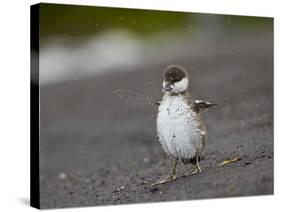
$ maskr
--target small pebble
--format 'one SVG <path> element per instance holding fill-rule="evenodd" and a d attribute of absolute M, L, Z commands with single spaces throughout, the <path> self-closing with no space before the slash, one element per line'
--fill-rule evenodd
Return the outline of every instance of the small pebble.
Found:
<path fill-rule="evenodd" d="M 155 192 L 159 190 L 159 188 L 158 187 L 154 187 L 150 189 L 150 192 Z"/>
<path fill-rule="evenodd" d="M 67 177 L 65 173 L 60 173 L 59 176 L 60 181 L 61 180 L 65 180 Z"/>
<path fill-rule="evenodd" d="M 150 158 L 148 157 L 144 157 L 143 160 L 144 163 L 149 163 L 150 162 Z"/>
<path fill-rule="evenodd" d="M 244 164 L 244 165 L 248 165 L 252 163 L 250 161 L 246 161 Z"/>
<path fill-rule="evenodd" d="M 143 185 L 147 184 L 147 181 L 143 181 L 142 180 L 141 185 Z"/>
<path fill-rule="evenodd" d="M 113 191 L 115 192 L 119 192 L 119 193 L 126 188 L 124 187 L 126 186 L 122 186 L 117 188 Z"/>

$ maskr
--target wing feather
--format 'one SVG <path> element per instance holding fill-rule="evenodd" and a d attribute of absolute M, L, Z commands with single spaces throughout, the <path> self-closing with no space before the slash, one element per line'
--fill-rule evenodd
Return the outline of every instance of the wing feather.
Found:
<path fill-rule="evenodd" d="M 212 107 L 217 106 L 217 104 L 208 102 L 209 101 L 199 100 L 195 100 L 194 103 L 194 108 L 197 113 L 201 111 Z"/>

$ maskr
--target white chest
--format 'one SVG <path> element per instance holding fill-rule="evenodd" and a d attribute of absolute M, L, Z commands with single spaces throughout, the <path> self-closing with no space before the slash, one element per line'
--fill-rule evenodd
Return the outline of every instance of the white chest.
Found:
<path fill-rule="evenodd" d="M 195 156 L 196 152 L 202 148 L 202 134 L 200 126 L 200 118 L 197 113 L 192 110 L 190 105 L 186 102 L 183 96 L 179 95 L 180 96 L 164 96 L 161 105 L 159 106 L 159 110 L 157 118 L 157 129 L 160 143 L 161 143 L 164 149 L 168 154 L 178 158 L 190 158 Z"/>

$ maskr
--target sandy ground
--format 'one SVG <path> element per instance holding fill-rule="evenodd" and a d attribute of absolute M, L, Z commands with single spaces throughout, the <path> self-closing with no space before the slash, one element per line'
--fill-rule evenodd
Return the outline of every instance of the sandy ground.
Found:
<path fill-rule="evenodd" d="M 183 200 L 273 194 L 273 42 L 271 33 L 256 33 L 254 39 L 241 40 L 229 39 L 218 48 L 201 57 L 182 57 L 164 64 L 150 65 L 126 72 L 112 70 L 112 74 L 101 75 L 82 80 L 41 86 L 40 155 L 40 171 L 41 207 L 46 208 L 88 206 Z M 171 163 L 157 140 L 155 124 L 156 107 L 145 103 L 145 101 L 133 94 L 124 94 L 122 99 L 114 94 L 115 89 L 125 89 L 139 93 L 145 97 L 151 97 L 156 101 L 161 100 L 161 80 L 163 67 L 172 63 L 188 67 L 191 80 L 190 94 L 197 99 L 204 99 L 219 103 L 218 107 L 203 114 L 208 132 L 208 142 L 201 165 L 203 172 L 199 175 L 182 178 L 170 183 L 153 187 L 150 184 L 167 175 Z M 219 162 L 239 155 L 242 160 L 217 168 Z M 178 173 L 183 174 L 192 167 L 179 164 Z"/>

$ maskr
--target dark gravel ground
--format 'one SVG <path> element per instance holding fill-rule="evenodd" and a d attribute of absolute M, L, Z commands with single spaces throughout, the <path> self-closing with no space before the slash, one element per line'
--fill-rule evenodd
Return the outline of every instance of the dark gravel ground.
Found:
<path fill-rule="evenodd" d="M 40 176 L 41 208 L 70 207 L 135 203 L 229 197 L 273 194 L 273 42 L 271 33 L 255 33 L 242 39 L 230 38 L 222 46 L 212 49 L 201 57 L 182 57 L 164 64 L 150 65 L 126 72 L 112 70 L 112 74 L 99 75 L 83 80 L 59 83 L 41 86 L 40 100 Z M 201 165 L 203 172 L 199 175 L 182 178 L 170 183 L 153 187 L 150 184 L 167 174 L 170 163 L 157 140 L 155 125 L 156 108 L 133 95 L 126 95 L 122 99 L 113 93 L 115 89 L 125 89 L 140 93 L 146 97 L 151 97 L 158 102 L 161 97 L 161 80 L 163 67 L 172 63 L 188 67 L 191 80 L 190 93 L 197 99 L 204 99 L 219 103 L 218 107 L 207 112 L 203 116 L 206 123 L 209 138 Z M 224 160 L 239 156 L 242 160 L 220 167 L 216 165 Z M 182 174 L 192 167 L 180 164 L 177 171 Z"/>

